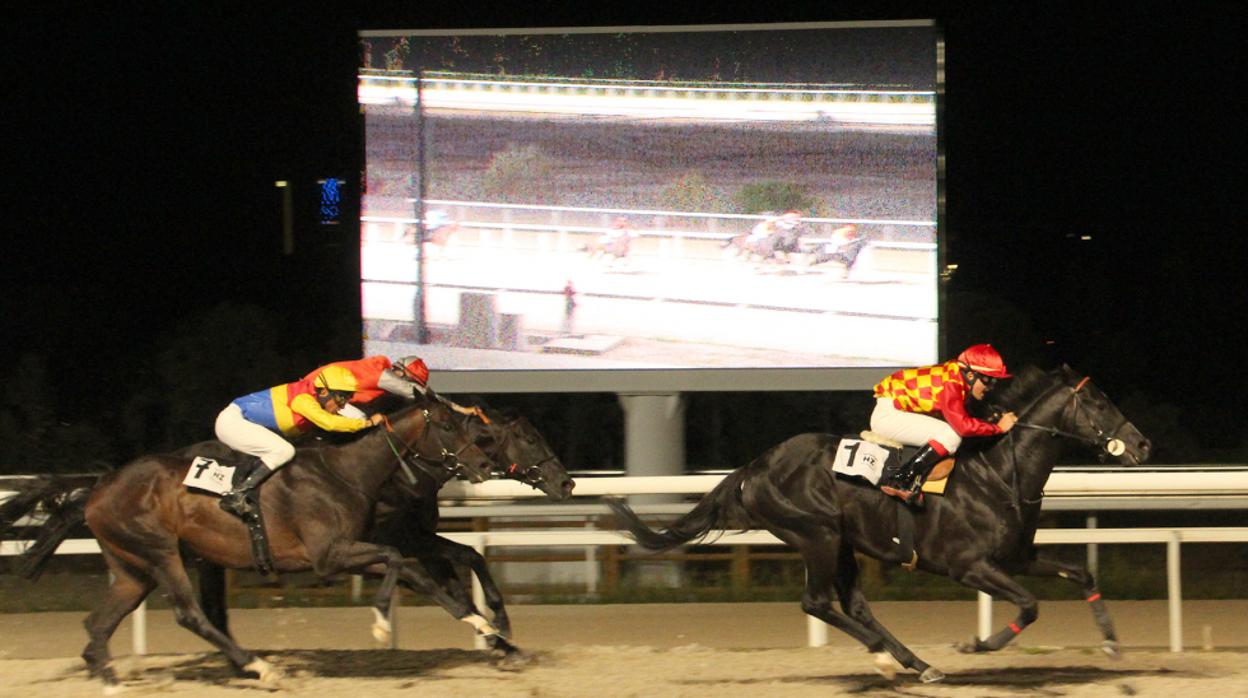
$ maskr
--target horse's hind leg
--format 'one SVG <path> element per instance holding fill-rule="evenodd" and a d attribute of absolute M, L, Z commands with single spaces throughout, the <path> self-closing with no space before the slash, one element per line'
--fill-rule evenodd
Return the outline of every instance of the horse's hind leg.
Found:
<path fill-rule="evenodd" d="M 995 651 L 1001 649 L 1038 618 L 1038 605 L 1034 595 L 1015 581 L 1002 570 L 985 560 L 980 560 L 972 565 L 969 570 L 957 578 L 960 583 L 1012 603 L 1019 608 L 1019 614 L 1014 621 L 998 632 L 983 640 L 976 638 L 974 642 L 960 647 L 963 652 L 976 652 Z"/>
<path fill-rule="evenodd" d="M 833 584 L 837 571 L 837 552 L 839 548 L 839 537 L 820 533 L 813 539 L 791 531 L 773 528 L 772 532 L 799 551 L 804 558 L 806 569 L 806 584 L 802 599 L 801 606 L 804 612 L 829 624 L 856 639 L 874 654 L 884 650 L 884 639 L 880 634 L 866 627 L 856 620 L 836 611 L 832 602 Z"/>
<path fill-rule="evenodd" d="M 884 645 L 889 654 L 903 666 L 919 673 L 924 684 L 943 680 L 944 674 L 920 659 L 907 647 L 895 638 L 873 615 L 867 601 L 858 584 L 859 569 L 852 547 L 842 544 L 836 575 L 833 582 L 842 607 L 846 614 L 883 638 Z M 888 661 L 887 657 L 883 657 L 883 661 Z"/>
<path fill-rule="evenodd" d="M 82 654 L 90 675 L 99 677 L 104 681 L 106 694 L 117 690 L 119 683 L 111 664 L 111 656 L 108 645 L 109 640 L 124 617 L 131 613 L 147 596 L 155 586 L 155 582 L 149 577 L 105 552 L 105 557 L 113 578 L 103 604 L 95 609 L 83 623 L 90 639 Z"/>
<path fill-rule="evenodd" d="M 174 606 L 176 621 L 182 626 L 212 644 L 225 654 L 233 666 L 241 673 L 254 674 L 262 681 L 270 681 L 280 676 L 280 671 L 264 660 L 238 646 L 231 638 L 213 626 L 195 599 L 193 587 L 178 555 L 169 555 L 152 569 L 152 574 Z"/>
<path fill-rule="evenodd" d="M 219 565 L 202 559 L 197 566 L 199 581 L 199 599 L 200 605 L 212 625 L 226 635 L 232 637 L 228 627 L 228 609 L 226 595 L 225 568 Z"/>
<path fill-rule="evenodd" d="M 1086 568 L 1047 560 L 1032 560 L 1022 573 L 1029 576 L 1058 577 L 1070 581 L 1081 586 L 1085 600 L 1089 603 L 1095 621 L 1103 636 L 1102 650 L 1111 657 L 1119 657 L 1119 644 L 1112 619 L 1097 587 L 1093 576 Z"/>

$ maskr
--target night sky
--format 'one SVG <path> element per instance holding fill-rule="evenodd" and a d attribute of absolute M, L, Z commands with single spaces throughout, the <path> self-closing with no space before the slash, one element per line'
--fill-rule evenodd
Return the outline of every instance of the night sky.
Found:
<path fill-rule="evenodd" d="M 1220 431 L 1243 430 L 1248 413 L 1236 388 L 1248 362 L 1244 231 L 1242 74 L 1245 13 L 1228 3 L 1129 3 L 1112 10 L 1084 8 L 1087 3 L 1039 3 L 1031 10 L 998 9 L 995 3 L 910 3 L 817 3 L 818 11 L 769 2 L 769 14 L 622 4 L 586 14 L 541 4 L 498 10 L 489 3 L 424 3 L 392 15 L 384 11 L 219 9 L 216 4 L 130 12 L 51 3 L 6 13 L 6 131 L 4 356 L 35 350 L 51 358 L 67 400 L 93 400 L 94 386 L 117 383 L 107 366 L 143 361 L 156 337 L 187 317 L 225 301 L 252 302 L 306 323 L 309 338 L 359 307 L 353 280 L 318 257 L 281 258 L 278 179 L 307 183 L 324 176 L 353 176 L 360 150 L 354 92 L 357 29 L 722 23 L 937 17 L 947 42 L 946 134 L 948 259 L 959 264 L 949 299 L 1009 307 L 1030 324 L 1045 353 L 1086 371 L 1102 371 L 1117 390 L 1137 389 L 1213 419 Z"/>

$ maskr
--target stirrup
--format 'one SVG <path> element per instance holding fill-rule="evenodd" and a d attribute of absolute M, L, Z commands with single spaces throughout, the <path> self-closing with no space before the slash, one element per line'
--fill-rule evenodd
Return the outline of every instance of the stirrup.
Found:
<path fill-rule="evenodd" d="M 234 515 L 247 522 L 254 520 L 257 514 L 257 507 L 251 500 L 247 491 L 238 491 L 236 492 L 229 492 L 222 496 L 219 501 L 219 505 L 222 510 Z"/>

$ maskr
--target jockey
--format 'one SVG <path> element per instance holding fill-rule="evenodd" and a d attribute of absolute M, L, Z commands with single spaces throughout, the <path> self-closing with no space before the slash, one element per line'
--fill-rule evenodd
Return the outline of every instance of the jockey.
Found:
<path fill-rule="evenodd" d="M 996 435 L 1010 431 L 1018 419 L 1012 412 L 1005 413 L 996 424 L 977 419 L 968 414 L 965 403 L 968 396 L 980 401 L 999 379 L 1011 377 L 999 353 L 988 344 L 970 346 L 954 360 L 938 365 L 897 371 L 874 386 L 875 407 L 869 421 L 872 431 L 904 444 L 921 447 L 894 478 L 881 485 L 881 490 L 908 503 L 920 492 L 923 482 L 937 462 L 956 451 L 964 437 Z"/>
<path fill-rule="evenodd" d="M 474 415 L 485 421 L 486 417 L 479 406 L 465 407 L 441 396 L 428 387 L 430 372 L 424 361 L 418 356 L 405 356 L 392 364 L 385 356 L 372 356 L 364 359 L 333 364 L 347 367 L 357 378 L 359 387 L 351 402 L 358 404 L 367 403 L 385 392 L 409 399 L 418 395 L 436 400 L 463 415 Z M 343 412 L 364 414 L 351 405 L 347 405 Z"/>
<path fill-rule="evenodd" d="M 349 418 L 337 414 L 356 393 L 358 382 L 349 369 L 330 365 L 312 377 L 246 395 L 233 401 L 223 409 L 216 419 L 215 432 L 218 439 L 231 448 L 247 454 L 260 462 L 243 483 L 223 496 L 220 503 L 222 509 L 248 520 L 258 514 L 247 496 L 275 471 L 294 457 L 296 449 L 284 437 L 294 437 L 315 426 L 329 431 L 355 432 L 380 423 L 383 416 L 378 414 L 368 419 Z"/>
<path fill-rule="evenodd" d="M 746 239 L 749 242 L 753 243 L 767 238 L 777 232 L 777 225 L 781 219 L 775 216 L 770 212 L 765 213 L 768 217 L 755 225 L 751 230 Z"/>

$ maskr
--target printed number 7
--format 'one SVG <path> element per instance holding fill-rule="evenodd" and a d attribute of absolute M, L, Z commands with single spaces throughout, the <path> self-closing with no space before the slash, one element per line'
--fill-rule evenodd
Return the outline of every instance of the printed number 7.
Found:
<path fill-rule="evenodd" d="M 840 446 L 840 450 L 847 451 L 847 464 L 853 464 L 856 453 L 860 445 L 859 441 L 848 444 L 842 442 Z"/>

